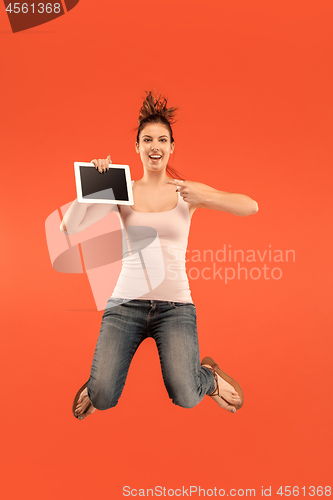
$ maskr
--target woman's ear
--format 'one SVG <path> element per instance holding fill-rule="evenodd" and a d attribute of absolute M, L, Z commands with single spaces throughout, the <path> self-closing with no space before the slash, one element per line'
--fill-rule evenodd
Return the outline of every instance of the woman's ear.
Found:
<path fill-rule="evenodd" d="M 171 143 L 171 147 L 170 150 L 171 148 L 170 153 L 172 154 L 174 152 L 175 144 L 174 142 Z"/>
<path fill-rule="evenodd" d="M 139 152 L 139 145 L 136 141 L 135 145 L 135 149 L 138 154 Z"/>

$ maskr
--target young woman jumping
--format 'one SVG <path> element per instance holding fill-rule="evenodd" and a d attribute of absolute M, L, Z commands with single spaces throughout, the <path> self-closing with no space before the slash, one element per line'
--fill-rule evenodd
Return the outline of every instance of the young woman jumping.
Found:
<path fill-rule="evenodd" d="M 113 210 L 117 210 L 123 230 L 123 255 L 121 272 L 115 288 L 106 306 L 92 364 L 89 380 L 77 392 L 73 405 L 73 415 L 81 420 L 93 413 L 95 409 L 104 410 L 116 405 L 122 392 L 132 358 L 140 344 L 146 337 L 152 337 L 157 345 L 165 387 L 174 404 L 188 409 L 197 405 L 206 394 L 213 398 L 220 407 L 234 413 L 243 406 L 243 393 L 238 383 L 223 372 L 212 358 L 205 358 L 200 362 L 197 332 L 196 309 L 192 299 L 185 267 L 185 259 L 191 218 L 195 210 L 201 208 L 218 210 L 245 217 L 258 211 L 257 203 L 247 195 L 224 192 L 195 181 L 175 179 L 174 172 L 168 166 L 169 157 L 174 152 L 175 144 L 172 129 L 176 108 L 168 108 L 165 97 L 155 97 L 149 91 L 140 111 L 135 149 L 140 156 L 143 168 L 142 178 L 132 182 L 134 205 L 84 204 L 75 200 L 66 213 L 61 224 L 61 230 L 67 234 L 73 234 L 82 230 L 109 214 Z M 112 167 L 110 155 L 107 159 L 92 160 L 98 172 L 102 174 Z M 149 245 L 149 234 L 156 234 L 155 245 Z"/>

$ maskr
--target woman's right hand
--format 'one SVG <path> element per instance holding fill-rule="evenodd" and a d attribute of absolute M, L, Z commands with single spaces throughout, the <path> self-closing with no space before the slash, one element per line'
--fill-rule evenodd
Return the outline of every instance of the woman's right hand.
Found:
<path fill-rule="evenodd" d="M 107 171 L 108 171 L 110 163 L 111 165 L 112 163 L 110 155 L 110 153 L 106 159 L 95 159 L 90 162 L 93 163 L 96 169 L 99 173 L 103 173 Z"/>

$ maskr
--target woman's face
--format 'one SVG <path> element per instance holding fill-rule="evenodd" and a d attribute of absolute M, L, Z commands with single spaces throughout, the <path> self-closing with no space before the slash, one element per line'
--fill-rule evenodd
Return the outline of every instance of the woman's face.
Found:
<path fill-rule="evenodd" d="M 139 138 L 139 143 L 136 143 L 136 150 L 139 154 L 144 167 L 152 171 L 159 171 L 166 168 L 170 155 L 174 149 L 174 143 L 171 143 L 170 133 L 166 125 L 159 123 L 153 123 L 151 124 L 147 124 L 141 132 Z"/>

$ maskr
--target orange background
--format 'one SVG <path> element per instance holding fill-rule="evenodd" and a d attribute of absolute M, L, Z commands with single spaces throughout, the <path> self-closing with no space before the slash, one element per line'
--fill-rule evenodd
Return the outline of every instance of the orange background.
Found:
<path fill-rule="evenodd" d="M 279 486 L 328 486 L 332 477 L 332 404 L 331 391 L 332 318 L 331 267 L 332 243 L 332 2 L 284 1 L 186 1 L 82 0 L 71 12 L 47 24 L 13 35 L 4 8 L 0 9 L 2 241 L 1 245 L 2 363 L 2 442 L 1 465 L 3 498 L 65 499 L 122 499 L 122 487 L 145 488 L 157 486 L 238 489 L 271 487 L 273 499 Z M 191 280 L 192 295 L 197 308 L 201 354 L 215 357 L 227 372 L 241 382 L 245 395 L 244 408 L 234 416 L 222 411 L 209 397 L 191 411 L 172 405 L 164 388 L 155 344 L 150 338 L 141 346 L 132 363 L 123 395 L 117 407 L 79 422 L 70 414 L 74 393 L 88 377 L 102 314 L 97 312 L 86 275 L 62 275 L 51 268 L 43 226 L 48 214 L 76 197 L 73 162 L 112 155 L 113 162 L 130 164 L 133 180 L 141 176 L 141 165 L 134 149 L 136 120 L 145 90 L 155 88 L 169 97 L 169 104 L 179 106 L 178 121 L 174 129 L 176 149 L 172 165 L 187 177 L 226 191 L 246 193 L 260 203 L 257 215 L 243 218 L 216 211 L 197 210 L 192 220 L 189 250 L 219 249 L 228 244 L 234 249 L 295 249 L 296 262 L 277 263 L 284 273 L 280 280 Z"/>

